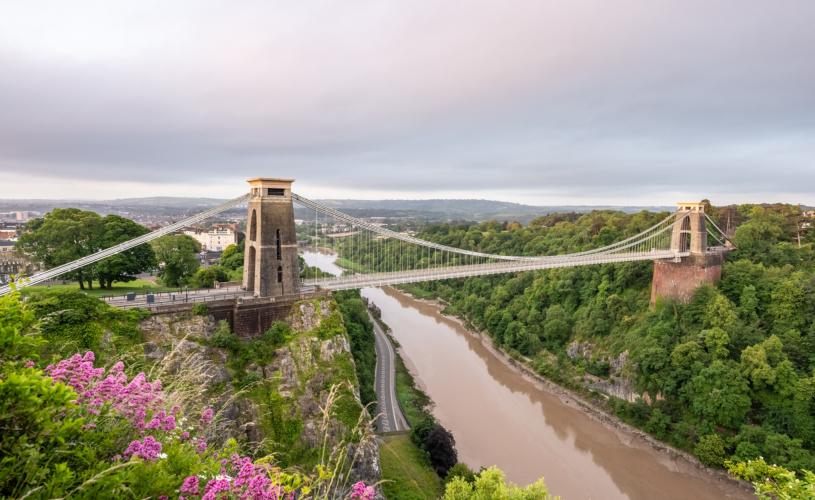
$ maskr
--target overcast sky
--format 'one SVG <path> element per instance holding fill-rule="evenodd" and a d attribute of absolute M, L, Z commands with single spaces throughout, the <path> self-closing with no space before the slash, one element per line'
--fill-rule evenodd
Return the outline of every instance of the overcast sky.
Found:
<path fill-rule="evenodd" d="M 772 201 L 815 203 L 815 1 L 661 0 L 323 1 L 24 1 L 0 2 L 0 197 L 106 198 L 163 195 L 231 197 L 246 191 L 245 178 L 260 176 L 294 177 L 298 193 L 315 197 L 356 198 L 487 198 L 538 204 L 663 204 L 709 197 L 713 202 Z"/>

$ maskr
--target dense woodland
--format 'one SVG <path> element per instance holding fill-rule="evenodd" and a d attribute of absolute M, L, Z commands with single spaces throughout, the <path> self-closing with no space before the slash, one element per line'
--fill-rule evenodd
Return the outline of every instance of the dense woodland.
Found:
<path fill-rule="evenodd" d="M 815 259 L 812 247 L 814 232 L 804 233 L 797 206 L 744 206 L 710 210 L 723 226 L 738 224 L 732 237 L 737 249 L 728 255 L 718 287 L 701 287 L 688 305 L 665 301 L 649 307 L 652 263 L 626 263 L 433 282 L 409 288 L 412 292 L 445 300 L 449 311 L 467 319 L 473 327 L 487 332 L 497 344 L 527 362 L 541 374 L 575 388 L 585 389 L 585 382 L 616 375 L 644 397 L 633 403 L 611 398 L 609 405 L 620 417 L 681 448 L 694 452 L 704 463 L 720 467 L 729 459 L 740 461 L 758 458 L 795 470 L 815 469 Z M 427 227 L 419 237 L 453 246 L 493 253 L 538 255 L 578 251 L 605 245 L 634 234 L 664 218 L 667 214 L 598 211 L 588 214 L 554 214 L 534 220 L 526 226 L 516 223 L 444 224 Z M 378 252 L 360 257 L 365 266 L 375 268 L 383 264 L 371 259 L 388 252 Z"/>

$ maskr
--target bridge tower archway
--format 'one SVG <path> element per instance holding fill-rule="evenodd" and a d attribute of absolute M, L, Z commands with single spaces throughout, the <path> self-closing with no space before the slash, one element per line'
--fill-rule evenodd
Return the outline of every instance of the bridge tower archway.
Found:
<path fill-rule="evenodd" d="M 707 229 L 705 223 L 705 203 L 701 202 L 682 202 L 678 204 L 677 218 L 672 231 L 671 246 L 671 250 L 681 253 L 689 252 L 692 255 L 704 255 L 707 250 Z"/>
<path fill-rule="evenodd" d="M 700 285 L 717 283 L 721 277 L 723 258 L 723 252 L 708 251 L 707 232 L 705 210 L 706 202 L 683 202 L 679 204 L 671 235 L 671 249 L 677 257 L 673 260 L 667 259 L 654 261 L 651 295 L 651 304 L 660 299 L 675 300 L 682 303 L 688 303 Z M 682 254 L 681 260 L 678 254 Z"/>
<path fill-rule="evenodd" d="M 300 289 L 299 266 L 291 189 L 292 179 L 262 178 L 248 180 L 250 187 L 250 197 L 248 202 L 247 223 L 248 236 L 245 240 L 245 252 L 243 288 L 258 297 L 275 297 L 298 293 Z"/>

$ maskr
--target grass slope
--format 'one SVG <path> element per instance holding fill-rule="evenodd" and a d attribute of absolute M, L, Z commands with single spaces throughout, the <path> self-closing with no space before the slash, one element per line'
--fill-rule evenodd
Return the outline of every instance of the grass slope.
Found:
<path fill-rule="evenodd" d="M 129 292 L 144 293 L 151 291 L 154 292 L 177 290 L 177 288 L 165 287 L 148 280 L 137 279 L 129 282 L 115 282 L 111 289 L 96 288 L 83 290 L 85 294 L 95 297 L 100 297 L 124 295 Z M 78 285 L 75 281 L 74 283 L 54 285 L 35 285 L 23 288 L 20 292 L 25 295 L 34 291 L 67 291 L 80 290 Z"/>
<path fill-rule="evenodd" d="M 383 437 L 383 443 L 380 449 L 380 456 L 383 483 L 382 487 L 384 495 L 390 500 L 432 500 L 440 497 L 442 493 L 442 485 L 440 479 L 428 465 L 422 452 L 412 442 L 408 434 L 395 434 Z"/>

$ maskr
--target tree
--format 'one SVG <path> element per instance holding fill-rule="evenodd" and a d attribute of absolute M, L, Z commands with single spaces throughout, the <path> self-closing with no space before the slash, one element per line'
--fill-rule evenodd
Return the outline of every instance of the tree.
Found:
<path fill-rule="evenodd" d="M 440 477 L 444 477 L 450 468 L 454 466 L 457 462 L 457 453 L 455 449 L 455 442 L 454 438 L 450 432 L 430 417 L 423 420 L 412 427 L 410 437 L 414 444 L 425 451 L 428 455 L 431 465 Z"/>
<path fill-rule="evenodd" d="M 554 304 L 547 309 L 545 323 L 544 321 L 543 331 L 546 341 L 552 345 L 562 345 L 568 340 L 571 333 L 571 329 L 567 314 L 563 307 L 558 304 Z"/>
<path fill-rule="evenodd" d="M 704 340 L 705 346 L 708 353 L 712 359 L 726 359 L 729 353 L 727 346 L 730 341 L 729 334 L 719 327 L 713 327 L 713 328 L 701 331 L 700 335 Z"/>
<path fill-rule="evenodd" d="M 706 465 L 719 467 L 723 464 L 726 457 L 726 448 L 724 440 L 717 434 L 709 434 L 701 437 L 694 449 L 694 454 Z"/>
<path fill-rule="evenodd" d="M 16 245 L 18 250 L 49 269 L 94 253 L 101 248 L 103 229 L 102 219 L 97 213 L 71 208 L 57 208 L 48 213 L 42 218 L 35 219 L 26 225 Z M 65 275 L 78 281 L 80 288 L 84 290 L 86 282 L 91 289 L 95 270 L 92 265 Z"/>
<path fill-rule="evenodd" d="M 155 255 L 151 246 L 143 244 L 105 259 L 95 265 L 97 277 L 102 288 L 111 288 L 114 281 L 124 282 L 134 280 L 137 274 L 156 267 Z M 102 219 L 103 232 L 101 240 L 101 248 L 107 248 L 145 234 L 149 232 L 149 230 L 133 221 L 116 215 L 108 215 Z"/>
<path fill-rule="evenodd" d="M 733 239 L 734 244 L 737 248 L 736 255 L 740 258 L 745 258 L 755 262 L 762 262 L 766 264 L 771 264 L 769 256 L 774 245 L 784 238 L 783 219 L 780 214 L 762 207 L 754 207 L 750 214 L 750 220 L 741 225 L 736 229 Z"/>
<path fill-rule="evenodd" d="M 153 241 L 151 245 L 159 263 L 159 275 L 163 283 L 167 286 L 179 286 L 186 283 L 199 267 L 197 255 L 201 248 L 199 243 L 188 235 L 175 234 L 165 236 Z"/>
<path fill-rule="evenodd" d="M 224 269 L 233 270 L 243 266 L 244 262 L 244 251 L 243 247 L 239 247 L 235 244 L 231 244 L 225 248 L 220 257 L 220 264 Z"/>
<path fill-rule="evenodd" d="M 446 429 L 437 423 L 430 431 L 425 438 L 423 444 L 424 449 L 428 452 L 431 465 L 440 477 L 444 477 L 447 473 L 458 461 L 457 453 L 455 447 L 455 440 L 452 434 Z"/>
<path fill-rule="evenodd" d="M 94 212 L 71 208 L 53 210 L 40 219 L 36 219 L 28 223 L 16 246 L 20 251 L 49 268 L 64 264 L 147 233 L 148 229 L 131 220 L 115 215 L 109 215 L 103 218 Z M 135 279 L 135 275 L 150 269 L 156 266 L 153 250 L 147 245 L 142 245 L 107 258 L 95 264 L 84 267 L 66 275 L 78 280 L 81 289 L 93 287 L 92 280 L 97 278 L 101 288 L 111 288 L 114 281 L 129 281 Z"/>
<path fill-rule="evenodd" d="M 716 425 L 732 428 L 737 428 L 743 421 L 751 403 L 747 381 L 742 377 L 735 363 L 719 360 L 714 360 L 710 366 L 704 369 L 687 384 L 686 393 L 692 412 L 699 418 L 708 420 Z"/>
<path fill-rule="evenodd" d="M 216 282 L 223 282 L 228 281 L 228 276 L 225 270 L 220 266 L 210 266 L 210 267 L 198 269 L 193 275 L 190 280 L 190 286 L 197 288 L 212 288 Z"/>

